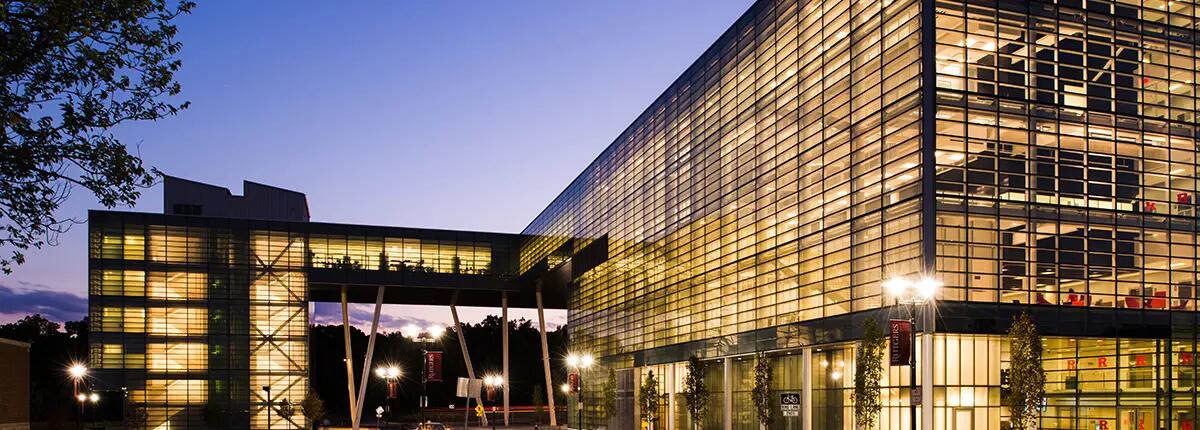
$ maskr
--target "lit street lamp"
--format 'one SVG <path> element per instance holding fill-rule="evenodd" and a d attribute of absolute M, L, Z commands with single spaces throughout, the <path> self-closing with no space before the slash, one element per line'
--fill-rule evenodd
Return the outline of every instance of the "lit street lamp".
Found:
<path fill-rule="evenodd" d="M 397 383 L 402 374 L 401 369 L 396 366 L 383 366 L 375 368 L 375 374 L 380 378 L 385 380 L 387 385 L 387 393 L 384 410 L 388 417 L 391 417 L 390 407 L 392 400 L 397 397 Z"/>
<path fill-rule="evenodd" d="M 487 397 L 489 401 L 495 402 L 495 392 L 504 385 L 505 381 L 503 377 L 498 375 L 487 375 L 483 377 L 484 383 L 487 388 Z M 496 419 L 491 419 L 492 429 L 495 430 L 496 423 Z"/>
<path fill-rule="evenodd" d="M 898 277 L 889 279 L 883 282 L 882 286 L 884 294 L 898 305 L 904 305 L 908 315 L 908 320 L 913 332 L 910 338 L 910 352 L 909 356 L 910 378 L 910 428 L 915 429 L 918 421 L 916 407 L 917 377 L 915 321 L 916 307 L 934 303 L 937 292 L 944 285 L 941 281 L 926 276 L 915 281 L 906 278 Z M 923 328 L 925 332 L 931 333 L 930 327 L 931 319 L 927 318 Z M 923 309 L 927 316 L 931 314 L 928 309 Z M 927 361 L 932 358 L 926 356 Z M 931 401 L 929 398 L 922 401 Z M 932 339 L 926 339 L 927 343 Z"/>
<path fill-rule="evenodd" d="M 572 369 L 572 373 L 568 377 L 570 381 L 573 375 L 573 388 L 569 382 L 568 388 L 573 389 L 576 393 L 578 408 L 577 416 L 579 428 L 583 429 L 583 412 L 584 408 L 583 383 L 583 377 L 582 373 L 592 366 L 594 359 L 591 354 L 580 354 L 570 353 L 566 359 L 568 367 Z"/>
<path fill-rule="evenodd" d="M 422 344 L 422 356 L 421 383 L 422 390 L 419 402 L 419 419 L 423 424 L 424 420 L 424 409 L 428 406 L 427 389 L 427 380 L 429 353 L 429 345 L 438 342 L 440 338 L 446 331 L 445 327 L 438 325 L 432 325 L 426 328 L 422 328 L 414 324 L 410 324 L 401 329 L 401 333 L 406 339 Z"/>
<path fill-rule="evenodd" d="M 76 362 L 69 366 L 66 371 L 72 381 L 73 387 L 73 393 L 79 403 L 79 415 L 77 415 L 77 428 L 81 426 L 81 421 L 86 401 L 88 400 L 88 396 L 80 391 L 80 387 L 85 380 L 88 374 L 88 369 L 84 364 Z"/>

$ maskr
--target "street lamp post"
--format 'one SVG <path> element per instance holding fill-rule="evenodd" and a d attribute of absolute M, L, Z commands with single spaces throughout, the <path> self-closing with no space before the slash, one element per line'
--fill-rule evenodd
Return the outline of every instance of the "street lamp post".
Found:
<path fill-rule="evenodd" d="M 494 401 L 495 392 L 503 386 L 505 382 L 503 377 L 496 375 L 488 375 L 484 377 L 484 383 L 487 387 L 488 392 L 487 396 L 489 400 Z M 494 417 L 488 421 L 491 421 L 492 429 L 495 430 L 496 420 Z"/>
<path fill-rule="evenodd" d="M 569 397 L 571 393 L 571 387 L 569 383 L 565 383 L 561 385 L 561 390 L 567 398 L 568 403 L 570 401 Z M 570 419 L 570 409 L 569 405 L 566 409 L 567 409 L 566 423 L 567 429 L 569 429 Z"/>
<path fill-rule="evenodd" d="M 375 372 L 377 376 L 385 380 L 387 385 L 387 395 L 385 400 L 384 409 L 386 416 L 390 418 L 391 416 L 390 406 L 392 401 L 397 395 L 396 385 L 402 373 L 399 367 L 395 366 L 384 366 L 375 368 Z"/>
<path fill-rule="evenodd" d="M 594 362 L 594 357 L 590 354 L 576 354 L 572 353 L 567 356 L 567 365 L 576 372 L 577 377 L 575 390 L 579 407 L 578 418 L 577 418 L 580 429 L 584 428 L 583 411 L 585 407 L 583 372 L 590 368 Z"/>
<path fill-rule="evenodd" d="M 401 329 L 401 332 L 404 337 L 421 344 L 421 353 L 422 368 L 420 373 L 422 393 L 419 400 L 418 413 L 420 422 L 424 424 L 424 409 L 428 406 L 427 391 L 427 373 L 429 345 L 436 343 L 445 332 L 445 328 L 438 325 L 432 325 L 426 328 L 422 328 L 411 324 Z"/>
<path fill-rule="evenodd" d="M 272 407 L 271 398 L 271 387 L 268 385 L 264 385 L 261 389 L 265 392 L 266 402 L 266 425 L 267 430 L 270 430 L 271 426 L 271 405 Z"/>
<path fill-rule="evenodd" d="M 81 427 L 81 421 L 84 410 L 85 404 L 88 399 L 87 395 L 81 393 L 80 388 L 88 373 L 88 369 L 83 363 L 75 363 L 67 368 L 67 372 L 72 381 L 73 387 L 73 395 L 79 403 L 79 412 L 77 416 L 77 428 Z"/>
<path fill-rule="evenodd" d="M 910 337 L 910 354 L 909 358 L 910 376 L 910 429 L 916 429 L 918 420 L 915 400 L 917 388 L 916 335 L 916 307 L 932 304 L 938 291 L 943 285 L 940 281 L 927 277 L 922 278 L 915 281 L 905 278 L 897 278 L 888 279 L 882 285 L 885 295 L 893 299 L 897 305 L 904 305 L 908 315 L 908 320 L 914 333 Z M 931 333 L 927 324 L 921 328 L 923 333 Z M 923 357 L 927 360 L 932 360 L 932 357 Z M 928 308 L 922 310 L 928 314 Z M 933 339 L 926 339 L 927 343 Z M 922 402 L 929 401 L 922 398 Z"/>

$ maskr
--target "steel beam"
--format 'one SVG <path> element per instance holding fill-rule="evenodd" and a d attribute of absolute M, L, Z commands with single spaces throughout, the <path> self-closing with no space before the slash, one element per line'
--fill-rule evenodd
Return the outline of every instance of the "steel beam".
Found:
<path fill-rule="evenodd" d="M 536 281 L 536 297 L 540 334 L 545 381 L 545 386 L 547 393 L 547 397 L 549 408 L 549 418 L 551 426 L 557 426 L 556 412 L 554 398 L 554 389 L 552 381 L 546 328 L 543 303 L 542 280 Z"/>

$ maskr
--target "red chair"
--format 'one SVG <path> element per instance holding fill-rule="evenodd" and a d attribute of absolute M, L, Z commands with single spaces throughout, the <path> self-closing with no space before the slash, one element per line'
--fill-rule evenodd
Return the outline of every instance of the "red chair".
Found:
<path fill-rule="evenodd" d="M 1134 297 L 1125 297 L 1124 300 L 1125 304 L 1125 308 L 1131 308 L 1140 309 L 1142 306 L 1141 299 Z"/>
<path fill-rule="evenodd" d="M 1072 293 L 1067 295 L 1067 303 L 1071 306 L 1079 306 L 1077 307 L 1087 306 L 1087 294 L 1078 294 Z"/>
<path fill-rule="evenodd" d="M 1147 299 L 1146 307 L 1152 309 L 1167 309 L 1167 291 L 1154 291 L 1154 297 Z"/>

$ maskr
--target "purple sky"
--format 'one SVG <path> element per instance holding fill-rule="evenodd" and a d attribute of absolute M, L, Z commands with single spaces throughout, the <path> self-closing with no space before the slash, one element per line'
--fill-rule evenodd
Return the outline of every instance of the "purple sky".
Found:
<path fill-rule="evenodd" d="M 204 2 L 179 22 L 184 64 L 178 78 L 192 107 L 174 119 L 123 127 L 118 133 L 154 167 L 173 175 L 224 186 L 239 194 L 243 178 L 306 193 L 315 221 L 509 232 L 519 232 L 751 4 L 750 0 L 610 0 L 606 1 L 352 2 Z M 37 311 L 58 319 L 78 319 L 86 312 L 86 226 L 80 225 L 61 237 L 59 246 L 27 253 L 28 261 L 9 276 L 0 275 L 0 323 Z M 387 306 L 384 327 L 395 328 L 409 321 L 448 322 L 448 308 Z M 91 195 L 79 189 L 60 215 L 85 219 L 87 209 L 99 207 Z M 161 212 L 161 187 L 147 190 L 134 210 Z M 313 320 L 320 323 L 334 317 L 333 306 L 318 305 Z M 499 310 L 467 309 L 461 317 L 472 322 Z M 547 315 L 556 325 L 565 321 L 565 312 Z M 534 311 L 515 311 L 515 317 L 534 317 Z"/>

